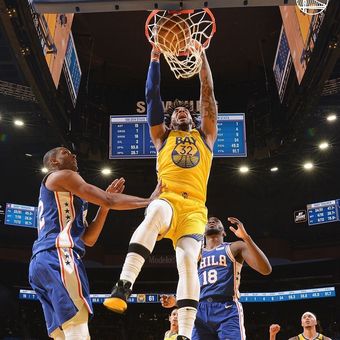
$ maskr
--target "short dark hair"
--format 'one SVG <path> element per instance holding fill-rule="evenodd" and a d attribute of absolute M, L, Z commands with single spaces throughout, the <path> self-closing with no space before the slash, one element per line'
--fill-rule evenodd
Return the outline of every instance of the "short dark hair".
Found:
<path fill-rule="evenodd" d="M 49 171 L 50 169 L 50 159 L 56 156 L 57 152 L 59 151 L 60 147 L 57 147 L 52 149 L 47 152 L 46 153 L 43 158 L 43 163 L 44 167 L 46 167 Z"/>
<path fill-rule="evenodd" d="M 200 122 L 198 118 L 199 116 L 198 112 L 194 111 L 193 106 L 187 102 L 176 99 L 165 111 L 165 123 L 167 127 L 169 127 L 171 123 L 171 119 L 172 115 L 176 108 L 181 107 L 182 107 L 186 108 L 189 112 L 194 123 L 196 128 L 200 125 Z"/>
<path fill-rule="evenodd" d="M 208 221 L 211 217 L 212 218 L 219 221 L 223 226 L 223 222 L 217 217 L 215 216 L 217 215 L 210 215 L 209 213 L 208 217 Z"/>
<path fill-rule="evenodd" d="M 175 306 L 170 310 L 169 317 L 170 317 L 173 311 L 178 310 L 178 308 L 179 307 Z"/>

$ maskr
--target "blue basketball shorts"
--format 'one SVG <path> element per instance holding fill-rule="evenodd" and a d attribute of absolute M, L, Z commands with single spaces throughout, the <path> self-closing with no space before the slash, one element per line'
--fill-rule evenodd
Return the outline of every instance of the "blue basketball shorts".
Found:
<path fill-rule="evenodd" d="M 192 340 L 244 340 L 246 339 L 244 323 L 243 309 L 241 303 L 237 301 L 219 302 L 200 301 L 198 305 L 198 309 L 192 336 Z"/>
<path fill-rule="evenodd" d="M 71 248 L 58 248 L 56 249 L 42 251 L 33 256 L 30 262 L 29 271 L 29 281 L 42 305 L 46 323 L 48 334 L 50 334 L 57 328 L 62 326 L 62 324 L 74 317 L 84 304 L 90 314 L 93 314 L 92 304 L 90 299 L 89 290 L 89 285 L 86 273 L 85 268 L 79 255 Z"/>

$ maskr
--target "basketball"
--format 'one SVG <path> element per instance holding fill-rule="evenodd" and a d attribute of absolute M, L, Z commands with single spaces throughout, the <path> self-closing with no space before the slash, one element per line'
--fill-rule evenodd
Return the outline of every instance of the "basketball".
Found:
<path fill-rule="evenodd" d="M 156 30 L 155 38 L 155 42 L 158 48 L 164 53 L 169 52 L 177 55 L 185 50 L 191 38 L 189 25 L 187 23 L 180 15 L 174 15 L 170 17 L 165 17 L 160 20 L 157 25 Z"/>

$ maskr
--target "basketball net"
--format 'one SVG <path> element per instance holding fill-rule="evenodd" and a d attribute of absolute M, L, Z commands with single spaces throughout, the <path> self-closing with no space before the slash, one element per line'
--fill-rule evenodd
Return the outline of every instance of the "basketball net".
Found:
<path fill-rule="evenodd" d="M 145 25 L 145 33 L 150 43 L 158 48 L 163 54 L 172 71 L 177 79 L 182 78 L 189 78 L 200 72 L 202 65 L 202 52 L 209 47 L 210 41 L 216 30 L 215 20 L 213 15 L 209 9 L 205 9 L 176 11 L 177 12 L 154 10 L 149 16 Z M 157 36 L 157 28 L 161 27 L 158 23 L 172 20 L 170 19 L 176 16 L 174 22 L 179 23 L 179 27 L 185 27 L 185 31 L 180 31 L 175 43 L 170 42 L 168 46 L 159 43 Z M 171 33 L 176 36 L 176 31 Z M 178 50 L 178 44 L 182 47 Z M 181 25 L 181 20 L 184 23 Z M 186 31 L 188 27 L 188 32 Z"/>

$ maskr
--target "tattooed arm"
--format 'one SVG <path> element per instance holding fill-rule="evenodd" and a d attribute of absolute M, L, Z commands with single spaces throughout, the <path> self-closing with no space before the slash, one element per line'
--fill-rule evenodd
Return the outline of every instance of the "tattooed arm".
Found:
<path fill-rule="evenodd" d="M 213 81 L 211 72 L 209 64 L 204 51 L 203 50 L 202 56 L 203 64 L 200 72 L 201 92 L 200 104 L 201 118 L 201 129 L 204 134 L 206 138 L 206 141 L 210 148 L 212 149 L 217 136 L 217 107 L 213 87 Z"/>

